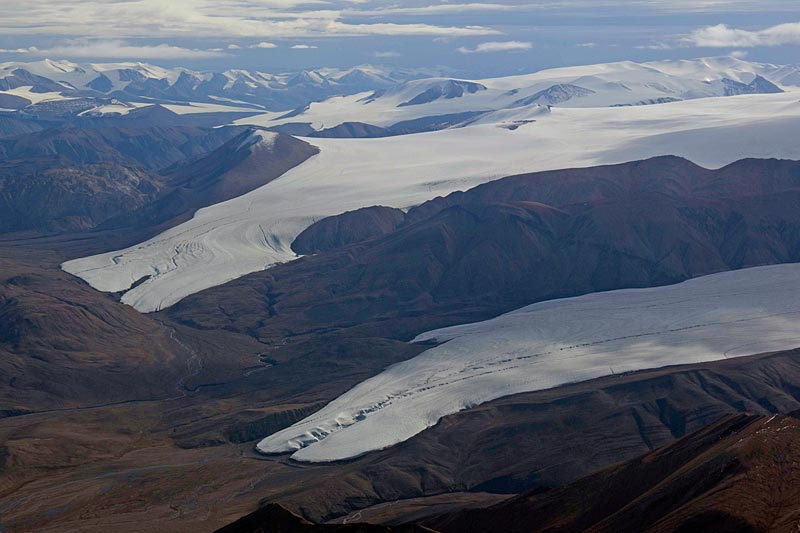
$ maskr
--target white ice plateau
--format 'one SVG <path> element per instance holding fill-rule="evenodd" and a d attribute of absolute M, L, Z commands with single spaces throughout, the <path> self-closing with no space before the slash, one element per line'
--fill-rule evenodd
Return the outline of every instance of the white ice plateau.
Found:
<path fill-rule="evenodd" d="M 697 363 L 800 347 L 800 263 L 747 269 L 702 277 L 667 287 L 613 291 L 535 304 L 484 322 L 453 327 L 422 334 L 415 341 L 436 341 L 443 343 L 360 384 L 308 418 L 263 440 L 257 447 L 264 453 L 293 453 L 292 459 L 310 462 L 326 462 L 346 459 L 401 443 L 437 423 L 442 417 L 497 398 L 621 373 L 673 365 Z"/>

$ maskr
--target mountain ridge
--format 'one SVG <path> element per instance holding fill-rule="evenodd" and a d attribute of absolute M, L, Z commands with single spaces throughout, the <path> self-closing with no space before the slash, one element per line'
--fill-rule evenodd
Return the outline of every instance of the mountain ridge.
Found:
<path fill-rule="evenodd" d="M 221 72 L 202 72 L 179 67 L 170 69 L 144 63 L 80 64 L 65 60 L 45 60 L 29 63 L 0 63 L 0 92 L 28 86 L 36 93 L 61 93 L 71 97 L 90 96 L 101 96 L 125 100 L 158 99 L 165 103 L 188 101 L 250 105 L 253 109 L 292 110 L 310 101 L 319 100 L 339 94 L 349 94 L 389 87 L 400 81 L 430 74 L 430 70 L 396 69 L 364 65 L 346 69 L 321 69 L 275 74 L 237 69 L 231 69 Z"/>

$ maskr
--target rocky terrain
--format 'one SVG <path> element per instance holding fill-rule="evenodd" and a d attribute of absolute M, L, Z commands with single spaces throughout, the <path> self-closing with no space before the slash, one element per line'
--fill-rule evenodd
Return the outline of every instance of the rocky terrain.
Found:
<path fill-rule="evenodd" d="M 155 170 L 163 169 L 188 159 L 200 157 L 221 146 L 242 131 L 243 129 L 187 127 L 171 126 L 122 128 L 113 126 L 102 128 L 65 128 L 55 127 L 33 134 L 24 134 L 0 140 L 0 157 L 5 161 L 19 161 L 44 159 L 65 161 L 74 165 L 113 163 Z"/>

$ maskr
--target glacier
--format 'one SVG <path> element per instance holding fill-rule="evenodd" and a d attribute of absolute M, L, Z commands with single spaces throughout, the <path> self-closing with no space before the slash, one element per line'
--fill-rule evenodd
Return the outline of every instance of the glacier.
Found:
<path fill-rule="evenodd" d="M 534 304 L 487 321 L 442 329 L 418 335 L 414 342 L 432 341 L 443 343 L 360 384 L 308 418 L 259 442 L 257 449 L 266 454 L 292 453 L 292 459 L 309 462 L 326 462 L 349 459 L 401 443 L 437 423 L 442 417 L 504 396 L 546 389 L 610 375 L 674 365 L 698 363 L 800 347 L 800 264 L 787 264 L 734 271 L 696 278 L 677 285 L 656 288 L 620 290 Z"/>
<path fill-rule="evenodd" d="M 466 127 L 419 134 L 373 139 L 307 139 L 321 150 L 319 154 L 266 185 L 243 196 L 198 211 L 192 219 L 149 240 L 126 249 L 66 262 L 62 267 L 103 292 L 125 292 L 122 301 L 145 313 L 164 309 L 195 293 L 296 258 L 290 246 L 298 234 L 320 218 L 372 205 L 406 208 L 438 196 L 513 174 L 618 163 L 664 155 L 679 155 L 705 167 L 717 168 L 746 157 L 800 159 L 800 99 L 797 92 L 776 94 L 707 98 L 640 107 L 548 108 L 537 105 L 499 110 Z"/>

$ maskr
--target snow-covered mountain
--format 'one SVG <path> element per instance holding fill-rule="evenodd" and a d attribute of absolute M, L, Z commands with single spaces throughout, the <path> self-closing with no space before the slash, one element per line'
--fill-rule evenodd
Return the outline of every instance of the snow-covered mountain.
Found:
<path fill-rule="evenodd" d="M 648 105 L 712 97 L 776 93 L 800 86 L 800 67 L 789 67 L 749 62 L 730 57 L 694 60 L 645 63 L 624 62 L 547 70 L 528 75 L 470 81 L 439 78 L 412 80 L 385 90 L 334 98 L 321 102 L 312 103 L 308 108 L 285 116 L 266 115 L 246 120 L 267 127 L 301 124 L 310 125 L 313 131 L 329 130 L 347 122 L 359 122 L 383 128 L 391 128 L 402 123 L 407 130 L 409 122 L 432 117 L 454 117 L 449 125 L 464 124 L 479 114 L 536 105 L 578 108 Z M 439 124 L 448 125 L 446 119 Z"/>
<path fill-rule="evenodd" d="M 33 94 L 51 94 L 50 98 L 100 97 L 113 98 L 123 101 L 198 102 L 240 105 L 277 111 L 288 110 L 335 95 L 350 94 L 390 87 L 407 80 L 431 74 L 427 71 L 399 70 L 366 65 L 345 70 L 335 69 L 324 69 L 276 74 L 232 69 L 224 72 L 197 72 L 182 68 L 168 69 L 143 63 L 79 64 L 68 61 L 55 61 L 46 59 L 38 62 L 0 64 L 0 93 L 14 94 L 15 90 L 28 87 Z"/>
<path fill-rule="evenodd" d="M 278 74 L 233 69 L 223 72 L 197 72 L 182 68 L 169 69 L 142 63 L 79 64 L 68 61 L 41 60 L 37 62 L 0 64 L 0 111 L 24 111 L 32 114 L 98 116 L 113 114 L 126 115 L 133 109 L 161 104 L 177 114 L 232 112 L 260 115 L 244 121 L 294 134 L 332 136 L 383 136 L 426 131 L 467 123 L 482 114 L 535 105 L 569 107 L 631 106 L 664 103 L 707 97 L 773 93 L 800 85 L 800 67 L 768 65 L 725 57 L 709 59 L 638 64 L 630 62 L 552 69 L 528 75 L 479 80 L 430 77 L 430 71 L 389 69 L 366 65 L 345 70 L 328 68 Z M 369 128 L 345 128 L 338 132 L 335 128 L 351 123 L 366 124 Z"/>

